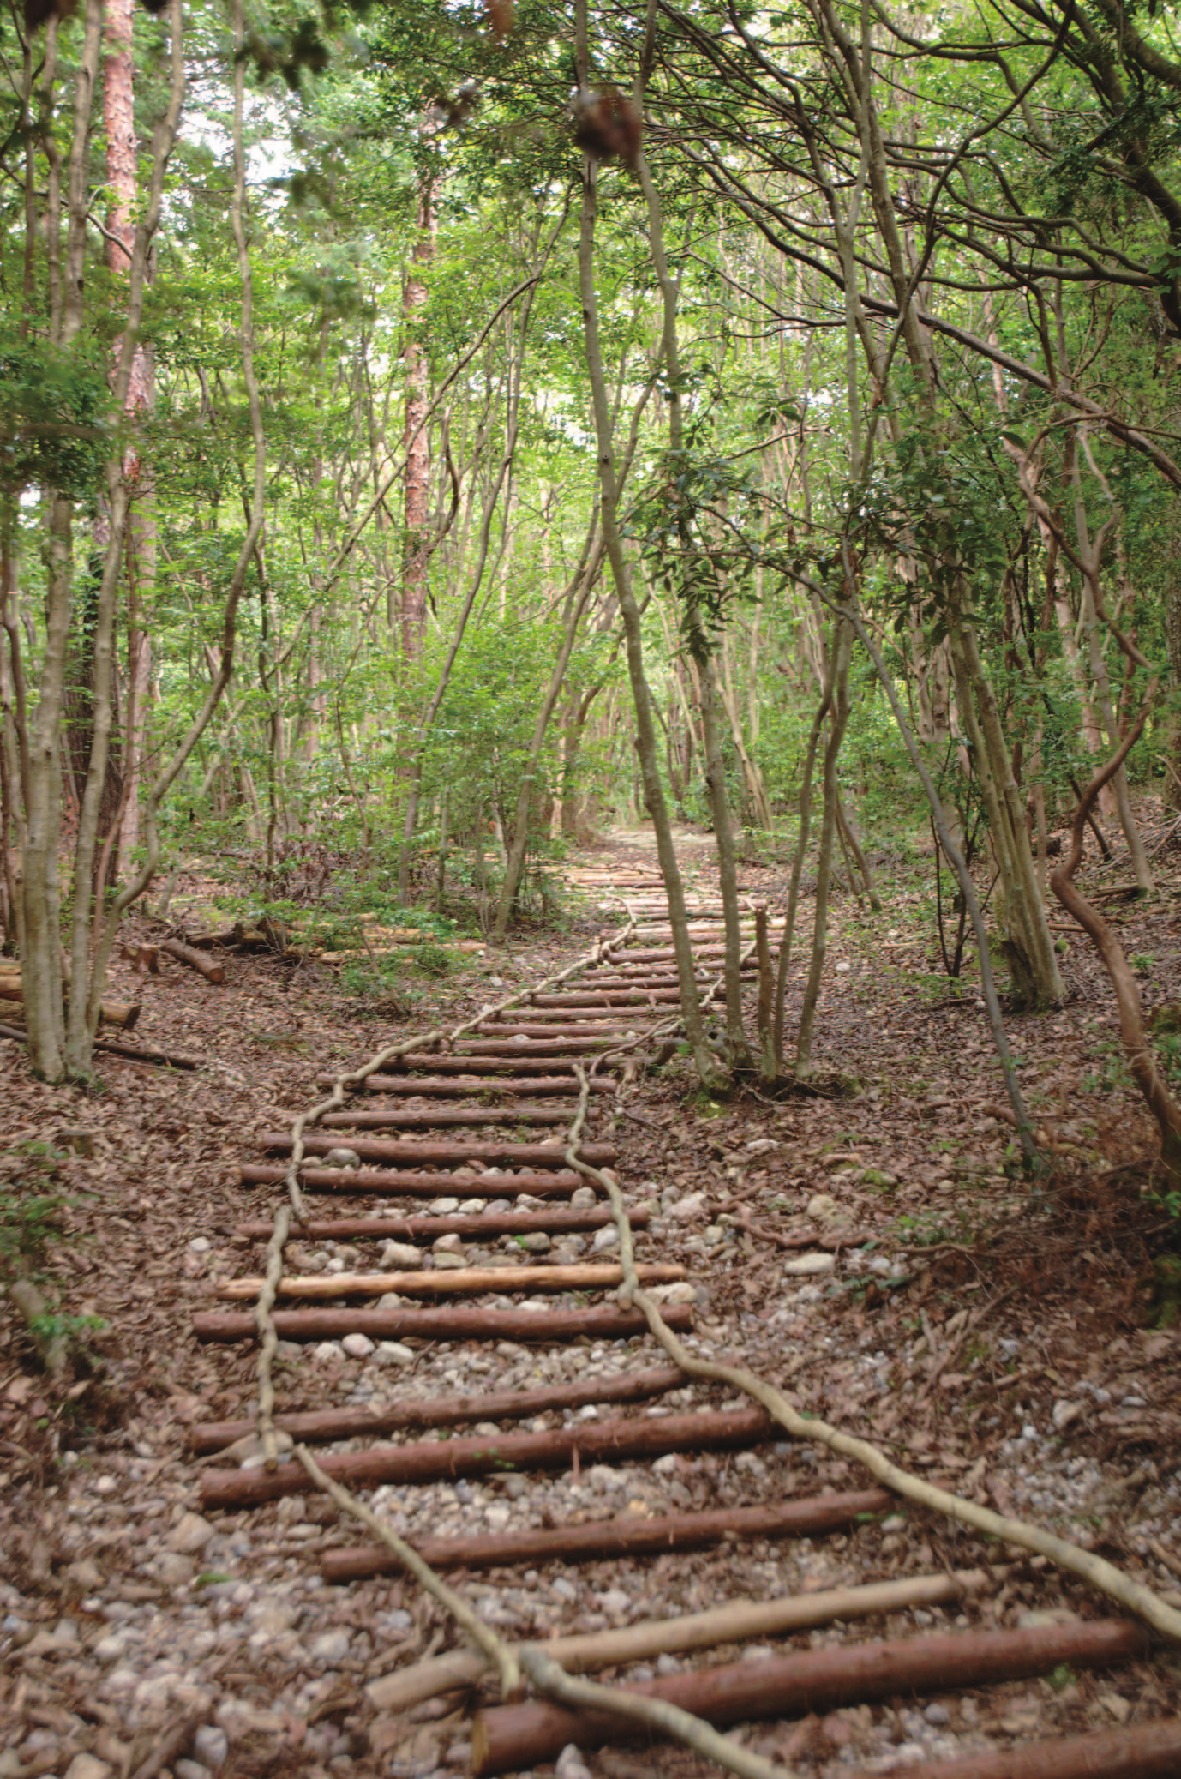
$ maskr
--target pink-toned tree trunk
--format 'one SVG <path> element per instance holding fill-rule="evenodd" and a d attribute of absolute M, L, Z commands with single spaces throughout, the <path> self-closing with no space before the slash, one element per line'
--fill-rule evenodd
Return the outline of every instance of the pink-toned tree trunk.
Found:
<path fill-rule="evenodd" d="M 134 502 L 129 526 L 128 569 L 130 580 L 125 726 L 125 763 L 118 847 L 125 861 L 139 838 L 139 788 L 143 732 L 152 671 L 151 642 L 141 620 L 143 601 L 155 571 L 155 527 L 138 449 L 134 442 L 128 447 L 124 467 Z M 133 40 L 134 0 L 107 0 L 105 16 L 104 101 L 107 182 L 111 200 L 106 222 L 106 259 L 109 270 L 117 277 L 128 276 L 134 247 L 137 174 Z M 133 421 L 150 409 L 155 395 L 151 354 L 142 346 L 135 347 L 124 411 Z"/>

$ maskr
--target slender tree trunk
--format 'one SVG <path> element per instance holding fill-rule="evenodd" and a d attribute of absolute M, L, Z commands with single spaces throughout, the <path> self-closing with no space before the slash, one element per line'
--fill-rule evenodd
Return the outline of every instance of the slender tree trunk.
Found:
<path fill-rule="evenodd" d="M 404 540 L 400 619 L 403 656 L 410 663 L 420 656 L 426 614 L 429 558 L 428 531 L 431 468 L 428 431 L 425 422 L 429 401 L 429 358 L 421 335 L 428 295 L 424 274 L 434 258 L 436 221 L 435 210 L 436 181 L 430 173 L 423 171 L 419 178 L 416 239 L 403 294 L 406 462 L 404 488 Z"/>
<path fill-rule="evenodd" d="M 528 846 L 529 820 L 545 738 L 565 680 L 565 676 L 591 592 L 601 570 L 602 547 L 593 543 L 594 525 L 583 549 L 584 554 L 567 595 L 567 607 L 561 642 L 532 732 L 519 790 L 505 872 L 491 938 L 494 944 L 503 944 L 520 885 Z"/>
<path fill-rule="evenodd" d="M 724 766 L 718 731 L 718 694 L 713 658 L 706 658 L 699 666 L 702 723 L 706 746 L 705 777 L 712 816 L 722 895 L 725 936 L 724 969 L 727 1042 L 731 1066 L 749 1066 L 749 1049 L 743 1025 L 741 961 L 741 939 L 734 840 L 724 775 Z"/>
<path fill-rule="evenodd" d="M 846 621 L 838 618 L 833 648 L 832 694 L 822 776 L 823 806 L 818 849 L 814 926 L 809 972 L 803 999 L 797 1041 L 795 1071 L 799 1078 L 811 1073 L 814 1023 L 826 956 L 829 900 L 838 798 L 837 765 L 848 717 L 848 678 L 851 650 L 851 629 Z"/>
<path fill-rule="evenodd" d="M 683 890 L 659 768 L 655 727 L 650 693 L 645 674 L 640 614 L 634 595 L 618 519 L 618 493 L 613 444 L 614 431 L 600 345 L 594 273 L 594 237 L 596 214 L 596 169 L 589 156 L 584 163 L 579 255 L 579 281 L 583 312 L 585 352 L 594 411 L 604 544 L 624 628 L 627 663 L 635 711 L 637 752 L 646 806 L 653 824 L 658 857 L 668 903 L 686 1036 L 701 1080 L 713 1083 L 716 1072 L 702 1017 Z M 586 28 L 586 0 L 577 0 L 578 71 L 584 83 L 587 75 Z"/>

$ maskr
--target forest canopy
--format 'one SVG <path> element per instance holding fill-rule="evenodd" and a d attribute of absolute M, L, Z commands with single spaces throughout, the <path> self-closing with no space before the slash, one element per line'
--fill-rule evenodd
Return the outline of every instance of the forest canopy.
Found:
<path fill-rule="evenodd" d="M 896 9 L 877 3 L 554 5 L 538 0 L 306 7 L 88 1 L 4 15 L 1 361 L 0 940 L 21 958 L 31 1060 L 47 1079 L 86 1075 L 122 917 L 187 857 L 235 860 L 277 917 L 333 882 L 452 915 L 496 939 L 548 909 L 550 861 L 612 819 L 653 818 L 668 881 L 673 818 L 711 826 L 725 883 L 743 847 L 795 863 L 773 1013 L 760 1040 L 765 1073 L 786 1068 L 783 1005 L 796 901 L 806 875 L 815 894 L 812 958 L 793 1067 L 806 1071 L 833 871 L 873 899 L 873 860 L 933 846 L 958 975 L 966 946 L 1017 1007 L 1047 1008 L 1063 994 L 1046 908 L 1051 885 L 1068 906 L 1083 844 L 1122 845 L 1138 890 L 1153 886 L 1133 793 L 1150 789 L 1180 808 L 1177 374 L 1181 355 L 1181 63 L 1173 8 L 1033 0 Z M 726 1021 L 732 1060 L 748 1055 L 733 958 Z M 691 994 L 686 1034 L 703 1070 L 710 1067 Z"/>

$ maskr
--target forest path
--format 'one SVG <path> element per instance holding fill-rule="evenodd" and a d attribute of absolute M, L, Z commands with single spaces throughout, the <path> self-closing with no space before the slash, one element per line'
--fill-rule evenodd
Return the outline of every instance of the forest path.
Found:
<path fill-rule="evenodd" d="M 872 1604 L 832 1590 L 905 1582 L 912 1602 L 870 1622 L 895 1650 L 942 1630 L 1074 1635 L 1063 1614 L 1094 1615 L 1094 1602 L 1029 1563 L 967 1599 L 949 1600 L 948 1572 L 973 1571 L 997 1553 L 939 1520 L 886 1508 L 859 1472 L 821 1450 L 777 1443 L 740 1398 L 676 1378 L 651 1340 L 616 1321 L 609 1278 L 541 1271 L 613 1265 L 607 1208 L 564 1164 L 575 1064 L 674 1011 L 666 947 L 646 837 L 627 834 L 570 867 L 590 905 L 628 902 L 649 929 L 528 1006 L 479 1021 L 483 1035 L 416 1057 L 358 1101 L 320 1143 L 356 1149 L 360 1170 L 314 1155 L 304 1173 L 316 1218 L 287 1250 L 295 1324 L 284 1324 L 278 1379 L 280 1413 L 452 1578 L 489 1624 L 513 1637 L 636 1631 L 622 1678 L 693 1673 L 692 1634 L 667 1622 L 733 1600 L 794 1603 L 797 1650 L 828 1651 L 848 1671 L 849 1620 Z M 124 1364 L 122 1424 L 87 1437 L 13 1497 L 13 1693 L 23 1737 L 3 1779 L 68 1772 L 78 1753 L 120 1775 L 181 1724 L 188 1753 L 167 1753 L 177 1779 L 203 1779 L 194 1762 L 232 1774 L 455 1775 L 470 1765 L 470 1695 L 406 1702 L 407 1674 L 456 1638 L 441 1614 L 286 1467 L 269 1476 L 253 1463 L 247 1431 L 255 1394 L 251 1299 L 224 1296 L 257 1275 L 281 1163 L 246 1160 L 241 1186 L 225 1183 L 226 1164 L 252 1135 L 274 1154 L 329 1055 L 349 1066 L 374 1046 L 299 996 L 298 975 L 276 996 L 273 965 L 233 981 L 221 1031 L 252 1021 L 255 1072 L 283 1032 L 296 1047 L 268 1087 L 198 1084 L 127 1070 L 147 1145 L 135 1146 L 128 1094 L 96 1103 L 100 1165 L 90 1169 L 108 1212 L 86 1266 L 115 1284 L 93 1294 Z M 1052 1318 L 1013 1320 L 1012 1290 L 955 1242 L 938 1070 L 946 1026 L 906 1030 L 911 1079 L 897 1096 L 879 1071 L 858 1099 L 711 1102 L 694 1093 L 681 1065 L 594 1096 L 589 1143 L 614 1157 L 645 1266 L 670 1269 L 656 1285 L 698 1355 L 741 1358 L 813 1412 L 882 1441 L 930 1477 L 1079 1532 L 1104 1502 L 1136 1502 L 1137 1538 L 1169 1540 L 1178 1480 L 1081 1443 L 1094 1366 L 1129 1398 L 1172 1347 L 1063 1355 Z M 1141 1660 L 1089 1677 L 1085 1646 L 1041 1643 L 1021 1681 L 948 1691 L 947 1650 L 891 1704 L 799 1676 L 745 1740 L 812 1776 L 952 1755 L 1146 1720 L 1178 1704 L 1175 1678 Z M 829 1010 L 852 1068 L 859 1030 L 882 1057 L 881 962 L 845 928 Z M 713 1769 L 666 1747 L 635 1758 L 606 1749 L 584 1757 L 593 1775 L 694 1774 Z M 578 939 L 491 968 L 527 986 L 587 949 Z M 728 1627 L 727 1657 L 766 1655 L 790 1619 Z M 697 922 L 717 916 L 701 849 L 683 849 Z M 1041 1434 L 1056 1400 L 1080 1404 L 1072 1435 Z M 28 1098 L 48 1130 L 55 1096 L 23 1083 Z M 235 1338 L 188 1341 L 189 1308 L 197 1328 Z M 183 1158 L 198 1130 L 205 1171 Z M 993 1162 L 992 1198 L 1014 1196 Z M 979 1116 L 975 1078 L 963 1107 Z"/>

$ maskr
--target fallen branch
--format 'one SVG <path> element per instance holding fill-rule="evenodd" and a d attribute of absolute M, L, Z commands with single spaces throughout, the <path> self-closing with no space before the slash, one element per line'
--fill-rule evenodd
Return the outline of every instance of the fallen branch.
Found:
<path fill-rule="evenodd" d="M 502 1534 L 477 1535 L 419 1541 L 420 1554 L 436 1568 L 483 1568 L 523 1564 L 539 1565 L 553 1561 L 576 1562 L 706 1548 L 732 1539 L 810 1536 L 844 1528 L 858 1519 L 884 1512 L 890 1498 L 878 1490 L 800 1500 L 769 1508 L 726 1508 L 648 1518 L 633 1512 L 605 1520 Z M 341 1584 L 385 1572 L 392 1566 L 380 1547 L 363 1546 L 325 1551 L 322 1561 L 324 1579 Z"/>
<path fill-rule="evenodd" d="M 335 1440 L 367 1434 L 385 1434 L 409 1427 L 438 1428 L 479 1421 L 522 1420 L 547 1412 L 609 1402 L 643 1401 L 684 1385 L 679 1369 L 668 1367 L 527 1389 L 507 1389 L 475 1395 L 408 1399 L 377 1409 L 354 1408 L 314 1410 L 277 1415 L 276 1427 L 300 1440 Z M 256 1424 L 251 1418 L 193 1425 L 189 1436 L 196 1454 L 212 1453 L 252 1433 Z"/>
<path fill-rule="evenodd" d="M 626 1695 L 578 1681 L 561 1687 L 533 1657 L 542 1653 L 523 1647 L 519 1657 L 522 1670 L 574 1709 L 536 1701 L 502 1706 L 479 1712 L 473 1728 L 473 1779 L 521 1771 L 553 1760 L 565 1745 L 575 1743 L 583 1752 L 625 1739 L 618 1720 L 622 1698 L 684 1710 L 691 1702 L 695 1714 L 716 1725 L 826 1712 L 857 1704 L 936 1691 L 946 1692 L 1044 1675 L 1064 1664 L 1082 1668 L 1104 1667 L 1143 1655 L 1150 1642 L 1143 1628 L 1125 1621 L 1075 1621 L 1071 1623 L 983 1632 L 947 1633 L 854 1645 L 842 1644 L 758 1660 L 746 1660 L 639 1683 Z M 661 1718 L 637 1712 L 636 1719 L 656 1728 Z"/>
<path fill-rule="evenodd" d="M 351 1333 L 363 1333 L 376 1340 L 400 1340 L 407 1338 L 462 1340 L 563 1341 L 579 1339 L 620 1340 L 641 1336 L 647 1331 L 644 1316 L 638 1311 L 609 1306 L 557 1310 L 499 1309 L 466 1306 L 389 1308 L 323 1308 L 273 1311 L 277 1337 L 301 1342 L 340 1339 Z M 232 1343 L 249 1338 L 257 1326 L 249 1312 L 211 1311 L 194 1313 L 192 1328 L 198 1339 Z M 693 1326 L 688 1306 L 671 1306 L 667 1323 L 688 1330 Z"/>
<path fill-rule="evenodd" d="M 224 961 L 208 957 L 204 952 L 177 939 L 169 938 L 160 942 L 158 950 L 197 972 L 210 984 L 219 985 L 225 983 L 226 969 Z"/>
<path fill-rule="evenodd" d="M 1002 1750 L 892 1769 L 893 1779 L 1174 1779 L 1181 1770 L 1181 1719 L 1175 1719 L 1071 1737 L 1040 1740 Z"/>
<path fill-rule="evenodd" d="M 527 1193 L 533 1196 L 568 1196 L 585 1182 L 577 1172 L 561 1169 L 550 1172 L 478 1173 L 470 1170 L 441 1175 L 437 1170 L 430 1172 L 301 1167 L 299 1177 L 300 1185 L 310 1190 L 341 1193 L 353 1196 L 439 1197 L 441 1187 L 453 1195 L 495 1197 Z M 276 1183 L 285 1180 L 285 1170 L 279 1166 L 263 1164 L 242 1164 L 239 1177 L 244 1186 Z M 309 1227 L 305 1216 L 300 1225 Z"/>
<path fill-rule="evenodd" d="M 173 1053 L 133 1046 L 113 1039 L 94 1039 L 93 1046 L 95 1050 L 116 1056 L 122 1059 L 184 1070 L 196 1070 L 201 1064 L 195 1059 Z M 0 1037 L 23 1043 L 27 1043 L 27 1033 L 22 1029 L 0 1023 Z"/>
<path fill-rule="evenodd" d="M 308 1240 L 346 1240 L 369 1237 L 425 1242 L 447 1233 L 468 1237 L 509 1236 L 540 1232 L 563 1234 L 594 1231 L 612 1222 L 611 1212 L 604 1207 L 592 1209 L 545 1209 L 538 1211 L 514 1210 L 408 1216 L 385 1215 L 310 1221 L 301 1226 L 301 1235 Z M 244 1239 L 267 1239 L 273 1225 L 260 1219 L 235 1226 L 234 1235 Z M 633 1228 L 644 1228 L 651 1220 L 651 1211 L 637 1208 L 630 1213 Z"/>
<path fill-rule="evenodd" d="M 988 1571 L 976 1570 L 846 1587 L 763 1602 L 736 1600 L 704 1612 L 663 1620 L 650 1620 L 607 1631 L 569 1635 L 549 1640 L 539 1647 L 573 1673 L 648 1661 L 662 1654 L 678 1654 L 769 1635 L 783 1635 L 846 1620 L 863 1618 L 925 1606 L 949 1604 L 989 1588 L 994 1580 Z M 404 1711 L 428 1698 L 476 1685 L 487 1673 L 487 1665 L 477 1653 L 458 1649 L 373 1680 L 366 1689 L 372 1705 L 383 1711 Z"/>
<path fill-rule="evenodd" d="M 276 1296 L 328 1299 L 353 1296 L 380 1296 L 390 1292 L 405 1296 L 442 1296 L 475 1295 L 500 1291 L 510 1282 L 518 1289 L 559 1292 L 616 1288 L 623 1278 L 618 1264 L 574 1263 L 567 1265 L 508 1265 L 497 1267 L 465 1267 L 460 1269 L 326 1274 L 281 1277 L 276 1286 Z M 215 1295 L 224 1299 L 257 1298 L 263 1280 L 248 1276 L 224 1282 L 215 1288 Z M 659 1284 L 684 1280 L 685 1268 L 678 1264 L 648 1264 L 638 1269 L 642 1282 Z"/>
<path fill-rule="evenodd" d="M 521 1432 L 380 1446 L 325 1457 L 323 1472 L 352 1486 L 417 1483 L 542 1470 L 564 1470 L 578 1464 L 622 1462 L 677 1452 L 742 1449 L 765 1442 L 771 1435 L 770 1421 L 759 1411 L 739 1410 L 644 1418 L 623 1418 L 540 1432 Z M 269 1468 L 208 1470 L 202 1480 L 202 1501 L 206 1509 L 249 1506 L 301 1492 L 305 1482 L 298 1464 L 290 1463 Z"/>

